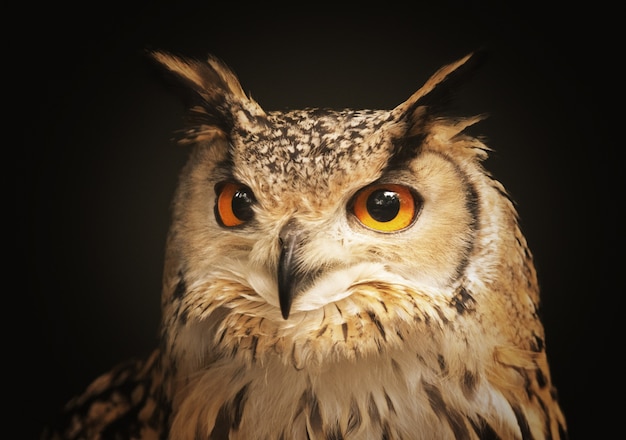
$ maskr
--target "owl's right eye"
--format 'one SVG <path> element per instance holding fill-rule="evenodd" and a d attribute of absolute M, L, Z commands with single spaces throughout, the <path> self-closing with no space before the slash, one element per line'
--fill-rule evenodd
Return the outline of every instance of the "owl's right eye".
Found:
<path fill-rule="evenodd" d="M 251 189 L 244 185 L 236 182 L 224 182 L 216 185 L 216 193 L 217 197 L 215 207 L 215 215 L 217 220 L 222 226 L 229 227 L 234 227 L 242 225 L 253 218 L 254 214 L 252 207 L 256 200 Z"/>

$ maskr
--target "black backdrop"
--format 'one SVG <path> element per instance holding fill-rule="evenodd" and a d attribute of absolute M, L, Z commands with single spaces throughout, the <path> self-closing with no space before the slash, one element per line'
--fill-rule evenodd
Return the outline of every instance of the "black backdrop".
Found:
<path fill-rule="evenodd" d="M 580 10 L 506 9 L 478 1 L 448 1 L 430 9 L 417 4 L 372 9 L 355 14 L 325 8 L 322 4 L 306 4 L 292 10 L 178 6 L 174 7 L 88 5 L 82 9 L 48 6 L 16 16 L 21 32 L 7 39 L 12 58 L 5 54 L 4 71 L 17 80 L 5 84 L 7 95 L 19 97 L 11 113 L 18 117 L 5 148 L 19 159 L 6 163 L 9 200 L 16 199 L 5 215 L 19 220 L 16 229 L 4 230 L 18 248 L 9 258 L 5 339 L 12 344 L 5 360 L 10 367 L 9 389 L 18 390 L 11 407 L 26 438 L 36 438 L 44 422 L 68 399 L 113 364 L 128 357 L 146 355 L 157 343 L 163 246 L 169 219 L 169 203 L 187 151 L 170 140 L 183 121 L 183 105 L 144 56 L 147 49 L 163 49 L 203 58 L 210 52 L 225 60 L 238 74 L 244 87 L 266 110 L 308 106 L 390 108 L 405 100 L 436 69 L 480 47 L 488 52 L 487 62 L 458 95 L 458 108 L 471 114 L 487 112 L 492 116 L 477 127 L 495 151 L 485 165 L 503 182 L 517 202 L 523 228 L 534 253 L 543 290 L 543 313 L 553 374 L 574 439 L 588 438 L 592 432 L 608 432 L 617 407 L 602 396 L 621 393 L 619 357 L 624 345 L 618 330 L 623 290 L 612 278 L 612 261 L 620 262 L 621 224 L 616 210 L 623 197 L 615 199 L 623 179 L 614 174 L 622 145 L 611 143 L 609 115 L 620 111 L 607 105 L 612 95 L 611 12 Z"/>

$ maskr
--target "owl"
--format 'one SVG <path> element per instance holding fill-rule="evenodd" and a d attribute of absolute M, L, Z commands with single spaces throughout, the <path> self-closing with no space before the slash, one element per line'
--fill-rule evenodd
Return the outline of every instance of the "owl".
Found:
<path fill-rule="evenodd" d="M 441 110 L 440 101 L 453 80 L 467 70 L 475 56 L 468 55 L 436 71 L 417 92 L 391 110 L 311 109 L 268 112 L 244 92 L 232 69 L 213 55 L 204 62 L 159 51 L 150 56 L 195 96 L 179 141 L 191 149 L 174 196 L 164 264 L 160 345 L 148 358 L 121 364 L 95 380 L 65 407 L 57 424 L 44 431 L 44 439 L 242 439 L 259 440 L 342 439 L 566 439 L 567 425 L 550 375 L 543 325 L 539 317 L 539 287 L 532 254 L 520 229 L 516 208 L 504 187 L 482 166 L 490 148 L 466 130 L 484 116 L 452 117 Z"/>

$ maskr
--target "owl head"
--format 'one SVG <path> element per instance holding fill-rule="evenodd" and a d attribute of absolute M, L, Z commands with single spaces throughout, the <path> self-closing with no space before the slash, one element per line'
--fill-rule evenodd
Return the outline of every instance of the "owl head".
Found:
<path fill-rule="evenodd" d="M 237 356 L 251 364 L 277 358 L 298 368 L 410 348 L 437 357 L 462 334 L 466 338 L 527 346 L 541 336 L 541 326 L 536 322 L 537 284 L 531 256 L 517 224 L 517 214 L 502 185 L 482 168 L 489 148 L 463 131 L 482 117 L 452 118 L 435 111 L 443 89 L 468 63 L 472 54 L 440 69 L 409 99 L 388 110 L 318 109 L 267 111 L 245 94 L 235 74 L 214 56 L 203 62 L 156 51 L 154 58 L 183 82 L 196 98 L 180 141 L 192 148 L 173 202 L 172 225 L 168 238 L 163 294 L 163 341 L 171 356 L 191 371 L 221 356 Z M 512 313 L 525 325 L 524 330 L 503 328 Z"/>

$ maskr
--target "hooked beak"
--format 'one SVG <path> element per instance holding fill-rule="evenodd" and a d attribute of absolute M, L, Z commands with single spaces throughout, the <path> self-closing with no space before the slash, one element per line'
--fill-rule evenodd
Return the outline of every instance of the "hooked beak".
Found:
<path fill-rule="evenodd" d="M 297 291 L 297 287 L 302 279 L 302 275 L 297 266 L 297 251 L 302 241 L 303 234 L 294 221 L 290 221 L 280 231 L 279 238 L 281 249 L 278 265 L 278 289 L 279 301 L 282 315 L 285 320 L 288 319 L 292 303 Z"/>

